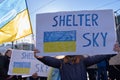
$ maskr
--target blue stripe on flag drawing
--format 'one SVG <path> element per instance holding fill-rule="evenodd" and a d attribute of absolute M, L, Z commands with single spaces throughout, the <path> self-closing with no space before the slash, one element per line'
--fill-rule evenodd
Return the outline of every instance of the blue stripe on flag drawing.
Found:
<path fill-rule="evenodd" d="M 60 41 L 58 42 L 63 41 L 61 42 L 66 41 L 76 41 L 76 31 L 74 30 L 70 31 L 56 31 L 48 32 L 44 32 L 44 42 L 57 42 Z"/>
<path fill-rule="evenodd" d="M 30 68 L 31 63 L 29 62 L 14 62 L 14 63 L 13 67 L 16 68 Z"/>

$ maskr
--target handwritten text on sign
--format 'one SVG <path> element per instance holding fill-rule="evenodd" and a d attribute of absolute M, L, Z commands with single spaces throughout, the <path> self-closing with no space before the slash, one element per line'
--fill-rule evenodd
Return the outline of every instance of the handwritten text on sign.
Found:
<path fill-rule="evenodd" d="M 40 55 L 69 55 L 90 54 L 107 54 L 114 53 L 113 48 L 113 46 L 116 40 L 115 37 L 116 36 L 114 28 L 115 28 L 115 22 L 113 12 L 112 10 L 94 10 L 90 11 L 79 11 L 63 12 L 49 13 L 41 14 L 37 14 L 36 19 L 37 17 L 36 22 L 37 26 L 36 27 L 36 44 L 37 48 L 41 51 Z"/>
<path fill-rule="evenodd" d="M 12 56 L 10 62 L 9 68 L 9 72 L 7 72 L 11 75 L 31 75 L 36 72 L 37 72 L 39 76 L 47 76 L 49 71 L 49 67 L 45 65 L 41 62 L 39 61 L 35 58 L 34 59 L 33 51 L 18 50 L 12 50 Z"/>

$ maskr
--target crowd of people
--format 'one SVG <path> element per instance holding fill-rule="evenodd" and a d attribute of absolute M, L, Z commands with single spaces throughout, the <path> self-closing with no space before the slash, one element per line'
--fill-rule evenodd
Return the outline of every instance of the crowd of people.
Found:
<path fill-rule="evenodd" d="M 120 65 L 109 65 L 109 61 L 105 62 L 107 61 L 104 60 L 102 61 L 101 62 L 96 64 L 96 67 L 89 68 L 87 69 L 89 80 L 120 80 L 120 75 L 119 77 L 120 73 Z"/>
<path fill-rule="evenodd" d="M 36 50 L 35 50 L 34 54 L 35 58 L 36 58 L 40 61 L 49 66 L 59 69 L 60 73 L 60 76 L 61 80 L 87 80 L 87 67 L 88 67 L 94 64 L 98 64 L 98 65 L 102 63 L 102 61 L 109 59 L 117 54 L 105 55 L 97 55 L 86 57 L 85 57 L 81 55 L 68 55 L 66 56 L 62 59 L 57 59 L 53 57 L 47 56 L 37 56 L 36 53 L 40 51 Z M 113 50 L 118 52 L 119 54 L 120 48 L 118 42 L 116 45 L 115 43 Z M 98 80 L 99 80 L 99 79 L 101 80 L 103 79 L 100 79 L 101 77 L 101 75 L 102 72 L 98 70 L 98 73 L 99 73 L 97 77 Z M 105 78 L 104 80 L 107 79 L 105 75 L 104 79 Z"/>
<path fill-rule="evenodd" d="M 58 69 L 59 74 L 59 78 L 58 78 L 54 80 L 88 80 L 89 77 L 89 80 L 120 80 L 120 77 L 116 76 L 115 74 L 117 73 L 117 75 L 120 74 L 120 72 L 118 72 L 118 73 L 114 70 L 115 68 L 119 71 L 120 68 L 116 66 L 117 67 L 109 65 L 109 59 L 117 54 L 103 55 L 97 55 L 85 57 L 82 55 L 67 55 L 63 58 L 62 59 L 58 59 L 54 57 L 46 56 L 39 56 L 35 55 L 39 52 L 36 48 L 34 51 L 34 57 L 38 60 L 49 66 L 50 66 L 56 69 L 57 71 Z M 4 55 L 0 54 L 0 80 L 50 80 L 50 78 L 38 76 L 37 73 L 35 73 L 29 77 L 24 78 L 23 79 L 21 75 L 8 75 L 8 71 L 10 60 L 11 55 L 12 53 L 10 49 L 6 51 Z M 115 44 L 115 45 L 113 49 L 115 51 L 119 53 L 120 52 L 120 48 L 118 44 Z M 93 65 L 97 65 L 97 68 L 88 68 Z M 51 80 L 53 80 L 52 78 Z"/>

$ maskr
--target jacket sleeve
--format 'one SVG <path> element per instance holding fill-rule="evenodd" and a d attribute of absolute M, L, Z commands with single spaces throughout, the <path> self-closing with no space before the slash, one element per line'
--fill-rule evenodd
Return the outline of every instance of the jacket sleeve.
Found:
<path fill-rule="evenodd" d="M 117 54 L 113 54 L 109 55 L 97 55 L 88 57 L 84 59 L 85 64 L 86 66 L 90 66 L 99 62 L 103 60 L 108 59 L 116 55 Z"/>
<path fill-rule="evenodd" d="M 6 57 L 4 56 L 0 56 L 0 76 L 5 79 L 7 76 L 7 75 L 6 62 Z"/>
<path fill-rule="evenodd" d="M 42 57 L 44 58 L 37 58 L 38 60 L 42 62 L 46 65 L 56 68 L 60 68 L 61 64 L 61 60 L 53 57 L 47 56 Z"/>

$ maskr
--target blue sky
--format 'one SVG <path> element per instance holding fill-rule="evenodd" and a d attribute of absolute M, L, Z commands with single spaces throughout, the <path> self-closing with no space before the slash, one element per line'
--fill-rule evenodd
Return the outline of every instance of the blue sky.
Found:
<path fill-rule="evenodd" d="M 28 7 L 29 11 L 32 24 L 34 35 L 36 30 L 35 26 L 36 28 L 36 23 L 35 19 L 36 21 L 35 17 L 36 19 L 36 14 L 43 13 L 57 12 L 64 11 L 73 11 L 88 10 L 94 10 L 109 9 L 113 9 L 113 11 L 116 11 L 117 10 L 120 9 L 120 8 L 119 3 L 120 5 L 120 0 L 27 0 Z M 120 10 L 118 12 L 119 15 L 120 11 Z"/>
<path fill-rule="evenodd" d="M 88 10 L 93 10 L 108 9 L 113 9 L 113 11 L 117 11 L 116 10 L 120 9 L 119 3 L 120 5 L 120 0 L 26 0 L 27 2 L 28 7 L 31 21 L 34 34 L 35 34 L 36 30 L 35 31 L 36 27 L 35 29 L 36 25 L 36 14 L 45 13 L 53 12 L 68 11 L 73 11 Z M 118 12 L 118 14 L 120 14 L 120 10 Z M 1 3 L 3 0 L 0 0 Z"/>

